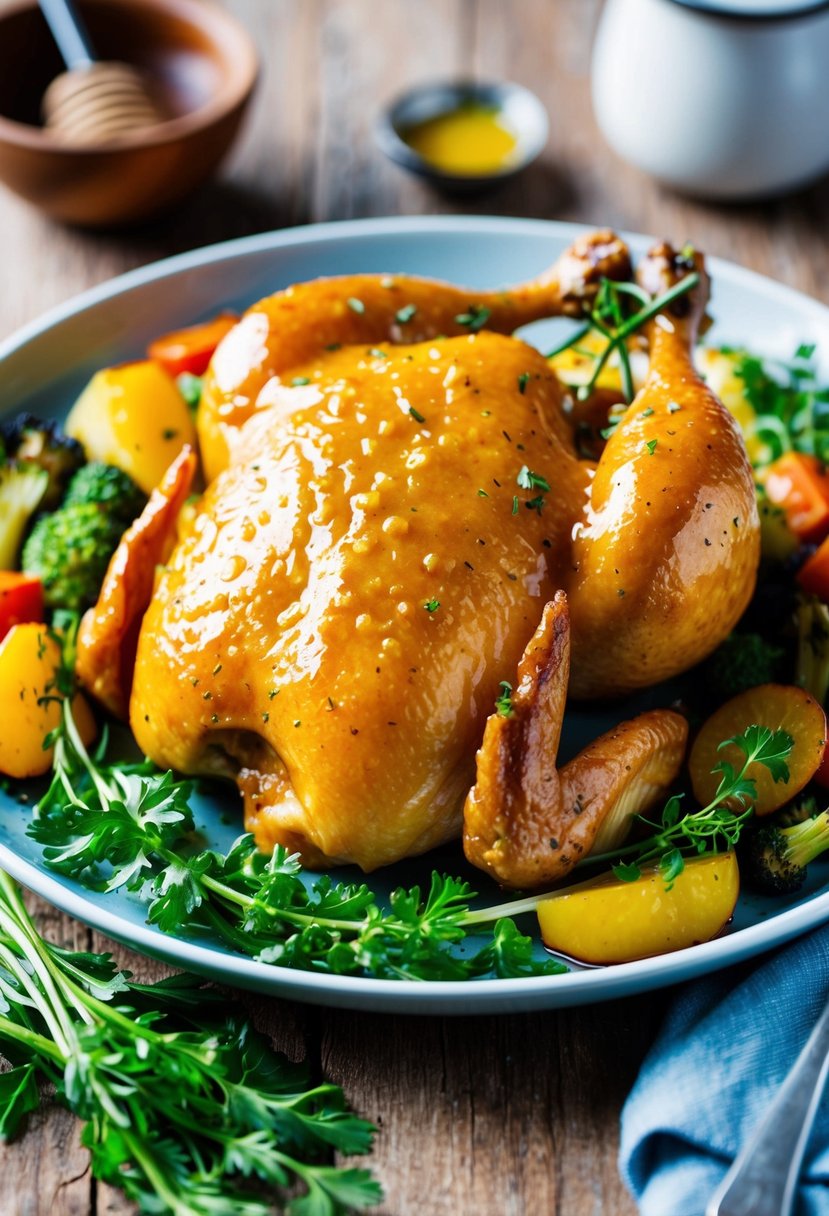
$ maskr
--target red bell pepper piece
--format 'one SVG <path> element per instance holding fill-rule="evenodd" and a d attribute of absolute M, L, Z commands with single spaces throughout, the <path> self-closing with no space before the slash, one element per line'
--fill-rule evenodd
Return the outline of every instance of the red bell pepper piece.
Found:
<path fill-rule="evenodd" d="M 0 575 L 0 639 L 1 641 L 13 626 L 21 623 L 42 622 L 44 618 L 44 609 L 42 584 L 38 578 L 19 572 L 1 570 Z"/>
<path fill-rule="evenodd" d="M 200 377 L 206 371 L 213 354 L 220 341 L 237 324 L 238 316 L 228 313 L 224 313 L 207 322 L 169 333 L 153 341 L 148 348 L 148 356 L 162 365 L 173 378 L 185 373 Z"/>

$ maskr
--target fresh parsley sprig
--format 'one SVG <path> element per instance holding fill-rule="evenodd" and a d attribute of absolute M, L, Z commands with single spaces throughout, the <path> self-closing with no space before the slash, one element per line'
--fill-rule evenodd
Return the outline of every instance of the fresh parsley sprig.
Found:
<path fill-rule="evenodd" d="M 686 854 L 701 854 L 731 849 L 737 844 L 745 822 L 753 815 L 752 803 L 756 795 L 756 780 L 748 774 L 755 764 L 767 769 L 774 781 L 788 781 L 789 771 L 786 762 L 794 745 L 793 737 L 784 731 L 751 724 L 743 733 L 721 743 L 718 750 L 734 744 L 744 758 L 739 770 L 723 758 L 712 771 L 722 775 L 714 797 L 707 806 L 682 816 L 680 796 L 673 796 L 665 803 L 659 823 L 639 815 L 638 821 L 653 831 L 643 839 L 610 853 L 591 855 L 584 859 L 584 864 L 613 863 L 613 871 L 619 879 L 630 881 L 639 878 L 643 867 L 657 863 L 667 882 L 671 884 L 684 868 Z"/>
<path fill-rule="evenodd" d="M 825 463 L 829 460 L 829 386 L 821 378 L 813 344 L 800 344 L 789 361 L 760 358 L 745 351 L 721 346 L 720 351 L 734 360 L 734 373 L 743 383 L 743 394 L 756 415 L 746 426 L 746 437 L 762 443 L 762 456 L 756 463 L 762 466 L 791 450 L 816 456 Z"/>
<path fill-rule="evenodd" d="M 122 1189 L 144 1214 L 180 1216 L 270 1216 L 276 1197 L 290 1216 L 329 1216 L 377 1204 L 383 1193 L 368 1171 L 330 1164 L 331 1153 L 364 1154 L 370 1149 L 374 1128 L 347 1109 L 342 1089 L 330 1083 L 312 1084 L 305 1069 L 286 1060 L 217 992 L 184 975 L 150 986 L 129 983 L 129 974 L 115 970 L 109 955 L 74 953 L 51 946 L 39 936 L 10 877 L 0 871 L 0 1038 L 15 1066 L 0 1076 L 0 1139 L 10 1139 L 20 1132 L 26 1116 L 40 1105 L 39 1079 L 53 1083 L 58 1100 L 85 1122 L 81 1143 L 90 1151 L 93 1175 Z M 301 1183 L 304 1194 L 286 1199 L 285 1190 Z"/>

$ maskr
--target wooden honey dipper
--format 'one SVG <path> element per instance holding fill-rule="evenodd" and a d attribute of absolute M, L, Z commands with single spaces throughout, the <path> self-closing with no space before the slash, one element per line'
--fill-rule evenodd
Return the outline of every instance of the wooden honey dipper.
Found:
<path fill-rule="evenodd" d="M 43 97 L 42 108 L 46 126 L 65 143 L 86 146 L 111 141 L 129 133 L 158 124 L 167 117 L 153 97 L 143 74 L 133 66 L 121 62 L 97 60 L 85 27 L 71 0 L 39 0 L 40 7 L 68 69 L 52 81 Z"/>

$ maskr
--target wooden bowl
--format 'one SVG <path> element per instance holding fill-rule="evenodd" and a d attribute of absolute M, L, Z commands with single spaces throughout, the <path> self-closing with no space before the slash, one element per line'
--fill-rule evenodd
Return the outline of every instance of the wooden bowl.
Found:
<path fill-rule="evenodd" d="M 257 57 L 249 35 L 229 14 L 209 0 L 78 0 L 99 58 L 129 62 L 146 72 L 171 118 L 157 126 L 93 148 L 64 146 L 41 124 L 40 103 L 48 83 L 65 68 L 35 0 L 22 0 L 0 12 L 0 182 L 55 218 L 87 227 L 130 224 L 170 207 L 198 187 L 212 173 L 233 142 L 257 78 Z"/>

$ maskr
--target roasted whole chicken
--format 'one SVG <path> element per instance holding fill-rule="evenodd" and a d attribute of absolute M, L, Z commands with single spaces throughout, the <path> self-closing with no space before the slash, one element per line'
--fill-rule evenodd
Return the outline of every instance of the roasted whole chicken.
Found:
<path fill-rule="evenodd" d="M 207 489 L 194 511 L 178 516 L 191 474 L 191 457 L 182 455 L 122 543 L 96 607 L 84 618 L 78 667 L 88 687 L 130 722 L 139 744 L 160 766 L 234 778 L 244 798 L 246 824 L 265 849 L 281 841 L 314 867 L 356 861 L 365 871 L 427 850 L 465 831 L 466 854 L 507 886 L 550 884 L 667 789 L 682 763 L 685 721 L 667 710 L 646 714 L 603 737 L 559 771 L 556 756 L 567 689 L 576 698 L 609 697 L 651 685 L 698 662 L 726 636 L 752 596 L 759 553 L 759 529 L 750 468 L 736 424 L 693 370 L 692 349 L 709 293 L 702 257 L 695 253 L 698 287 L 647 323 L 650 372 L 595 463 L 579 457 L 562 387 L 544 357 L 511 333 L 537 317 L 583 314 L 603 279 L 630 277 L 629 251 L 611 232 L 584 237 L 538 281 L 487 294 L 402 276 L 357 276 L 299 284 L 255 305 L 218 348 L 206 380 L 198 425 Z M 688 272 L 688 261 L 659 245 L 638 267 L 638 284 L 655 296 Z M 130 568 L 163 562 L 153 588 Z M 515 686 L 512 701 L 493 713 L 502 680 Z"/>

